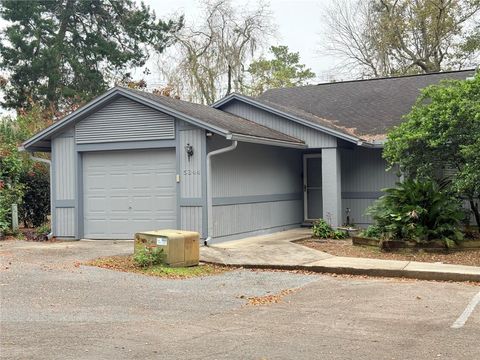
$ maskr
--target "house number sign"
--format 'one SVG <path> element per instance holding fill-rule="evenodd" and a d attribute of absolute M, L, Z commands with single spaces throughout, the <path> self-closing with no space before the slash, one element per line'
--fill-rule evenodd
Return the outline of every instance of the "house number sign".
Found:
<path fill-rule="evenodd" d="M 186 169 L 184 170 L 183 171 L 183 175 L 192 175 L 190 176 L 196 175 L 200 175 L 200 170 L 196 170 Z"/>

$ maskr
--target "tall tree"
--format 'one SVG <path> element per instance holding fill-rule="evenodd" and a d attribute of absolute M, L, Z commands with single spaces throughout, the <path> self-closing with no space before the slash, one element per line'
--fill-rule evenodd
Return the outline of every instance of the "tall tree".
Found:
<path fill-rule="evenodd" d="M 274 58 L 269 60 L 264 58 L 254 61 L 249 65 L 248 72 L 251 78 L 251 84 L 245 84 L 245 91 L 250 94 L 254 95 L 258 95 L 271 88 L 287 87 L 300 86 L 305 84 L 309 80 L 315 77 L 315 73 L 305 65 L 300 63 L 300 56 L 298 52 L 294 53 L 289 52 L 288 46 L 271 46 L 270 50 Z"/>
<path fill-rule="evenodd" d="M 195 19 L 194 23 L 188 24 L 174 35 L 176 43 L 169 56 L 160 58 L 159 63 L 159 70 L 166 82 L 178 88 L 174 91 L 189 100 L 210 104 L 221 97 L 233 91 L 238 91 L 241 87 L 241 80 L 245 72 L 245 66 L 253 56 L 256 51 L 264 46 L 265 41 L 273 32 L 270 17 L 269 7 L 261 1 L 254 9 L 240 9 L 233 6 L 231 0 L 203 0 L 204 10 L 202 18 Z M 174 63 L 178 65 L 172 67 L 168 64 Z"/>
<path fill-rule="evenodd" d="M 328 23 L 329 42 L 325 48 L 343 58 L 347 67 L 359 69 L 362 76 L 386 76 L 402 74 L 437 72 L 446 69 L 472 66 L 479 54 L 480 46 L 475 40 L 479 30 L 474 25 L 480 13 L 480 0 L 357 0 L 336 2 L 326 12 Z"/>
<path fill-rule="evenodd" d="M 158 20 L 153 12 L 141 2 L 138 6 L 134 0 L 64 0 L 26 1 L 2 0 L 0 6 L 0 14 L 7 24 L 2 36 L 0 46 L 0 67 L 6 71 L 9 81 L 4 86 L 5 97 L 4 106 L 15 109 L 28 109 L 31 103 L 41 102 L 44 107 L 56 111 L 72 101 L 84 101 L 104 91 L 112 78 L 127 73 L 132 67 L 143 66 L 148 56 L 148 45 L 155 46 L 157 51 L 162 51 L 182 24 L 182 18 L 166 21 Z"/>
<path fill-rule="evenodd" d="M 420 97 L 410 113 L 406 116 L 406 121 L 390 132 L 384 151 L 384 156 L 391 165 L 399 164 L 401 169 L 407 177 L 420 179 L 431 178 L 438 180 L 448 180 L 453 190 L 468 200 L 477 225 L 480 226 L 480 114 L 480 73 L 473 79 L 447 82 L 424 89 Z"/>

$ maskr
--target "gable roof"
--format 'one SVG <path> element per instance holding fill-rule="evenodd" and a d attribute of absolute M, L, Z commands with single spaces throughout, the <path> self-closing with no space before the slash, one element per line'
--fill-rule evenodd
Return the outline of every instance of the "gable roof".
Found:
<path fill-rule="evenodd" d="M 23 143 L 22 147 L 27 150 L 34 151 L 44 151 L 49 149 L 51 137 L 73 124 L 81 120 L 117 98 L 123 96 L 168 114 L 172 116 L 224 136 L 229 139 L 242 141 L 303 148 L 305 145 L 303 141 L 254 122 L 213 108 L 205 105 L 196 104 L 163 96 L 159 96 L 141 91 L 119 87 L 114 87 L 49 127 L 38 133 Z"/>
<path fill-rule="evenodd" d="M 361 143 L 363 140 L 359 137 L 351 133 L 350 129 L 338 125 L 331 121 L 322 118 L 297 108 L 284 106 L 277 103 L 262 99 L 235 93 L 233 93 L 213 104 L 212 107 L 220 109 L 224 105 L 234 100 L 238 100 L 287 119 L 315 129 L 348 141 L 356 143 Z"/>
<path fill-rule="evenodd" d="M 403 116 L 409 112 L 420 94 L 420 90 L 430 85 L 439 83 L 444 80 L 462 80 L 475 75 L 475 70 L 466 70 L 376 79 L 347 81 L 289 88 L 270 89 L 258 97 L 256 101 L 283 107 L 284 111 L 294 114 L 300 110 L 310 115 L 303 118 L 311 123 L 317 123 L 312 116 L 320 118 L 345 132 L 367 141 L 384 139 L 388 130 L 402 122 Z"/>

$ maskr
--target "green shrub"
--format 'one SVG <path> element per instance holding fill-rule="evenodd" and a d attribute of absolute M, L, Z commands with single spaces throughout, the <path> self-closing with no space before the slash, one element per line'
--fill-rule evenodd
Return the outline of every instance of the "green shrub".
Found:
<path fill-rule="evenodd" d="M 24 187 L 22 203 L 19 209 L 20 220 L 24 223 L 25 227 L 39 227 L 47 221 L 47 217 L 50 212 L 50 188 L 49 169 L 42 164 L 34 163 L 31 170 L 23 172 L 20 177 L 20 181 Z"/>
<path fill-rule="evenodd" d="M 164 263 L 166 256 L 162 248 L 154 247 L 145 247 L 138 248 L 135 252 L 133 259 L 136 265 L 140 267 L 147 267 Z"/>
<path fill-rule="evenodd" d="M 348 235 L 345 231 L 337 230 L 333 230 L 333 228 L 323 219 L 319 219 L 314 222 L 312 230 L 313 234 L 314 237 L 324 239 L 330 238 L 335 239 L 343 239 L 347 237 L 348 237 Z"/>
<path fill-rule="evenodd" d="M 368 209 L 367 213 L 373 217 L 382 237 L 387 239 L 425 241 L 433 240 L 458 241 L 464 238 L 459 228 L 464 216 L 460 200 L 445 192 L 434 181 L 424 181 L 408 180 L 399 184 L 398 187 L 385 190 L 386 194 L 379 199 L 373 206 Z"/>
<path fill-rule="evenodd" d="M 333 230 L 330 236 L 333 239 L 344 239 L 348 237 L 348 233 L 346 231 L 338 230 Z"/>
<path fill-rule="evenodd" d="M 50 226 L 51 225 L 47 223 L 38 227 L 35 232 L 36 232 L 37 235 L 42 236 L 40 235 L 45 235 L 49 234 L 51 230 Z"/>
<path fill-rule="evenodd" d="M 365 229 L 360 232 L 360 235 L 365 237 L 374 238 L 381 238 L 382 234 L 382 232 L 379 226 L 374 225 L 370 225 Z"/>

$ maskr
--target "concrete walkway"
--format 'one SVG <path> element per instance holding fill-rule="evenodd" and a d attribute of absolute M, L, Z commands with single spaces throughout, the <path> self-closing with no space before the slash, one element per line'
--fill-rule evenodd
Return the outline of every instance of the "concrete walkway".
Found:
<path fill-rule="evenodd" d="M 480 282 L 480 267 L 408 261 L 386 260 L 335 256 L 297 244 L 294 242 L 312 237 L 310 229 L 300 228 L 271 234 L 216 244 L 201 248 L 201 261 L 226 265 L 259 268 L 286 269 L 300 269 L 318 272 L 393 277 L 401 277 L 431 280 L 460 281 L 473 281 Z"/>

